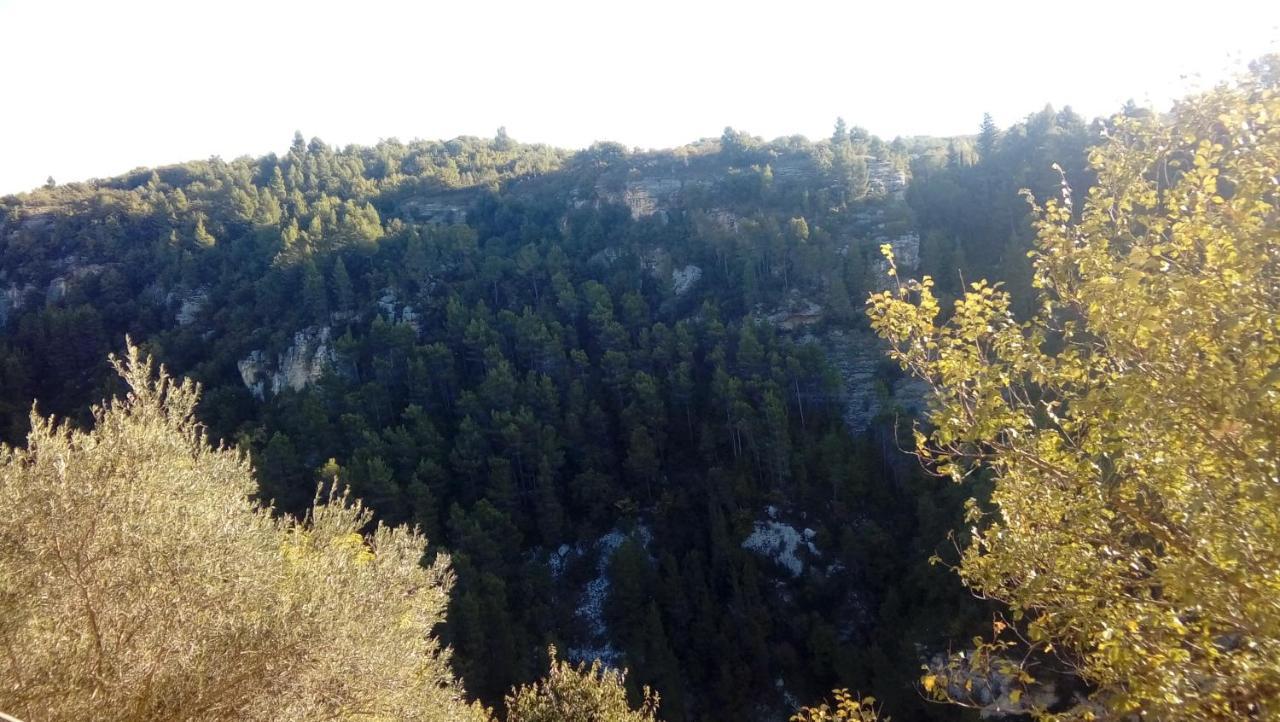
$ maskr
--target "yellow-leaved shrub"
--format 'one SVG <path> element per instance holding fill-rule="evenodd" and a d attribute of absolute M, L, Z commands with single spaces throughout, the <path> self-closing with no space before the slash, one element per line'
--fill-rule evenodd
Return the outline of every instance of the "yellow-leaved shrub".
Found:
<path fill-rule="evenodd" d="M 131 347 L 125 360 L 112 360 L 131 390 L 126 397 L 95 408 L 93 427 L 85 432 L 34 414 L 27 446 L 0 450 L 0 711 L 28 720 L 484 720 L 485 711 L 467 704 L 431 628 L 442 620 L 452 579 L 446 557 L 422 567 L 425 539 L 407 528 L 369 527 L 369 513 L 340 493 L 318 499 L 306 521 L 276 517 L 250 500 L 256 489 L 248 459 L 237 450 L 211 446 L 193 416 L 199 390 L 192 382 L 175 382 Z"/>
<path fill-rule="evenodd" d="M 953 698 L 977 665 L 1006 666 L 1032 648 L 1033 658 L 1066 663 L 1092 691 L 1067 710 L 1038 710 L 1043 719 L 1129 718 L 1197 720 L 1276 719 L 1280 712 L 1280 93 L 1274 57 L 1247 79 L 1180 102 L 1168 116 L 1116 117 L 1090 160 L 1099 177 L 1080 210 L 1067 194 L 1038 209 L 1038 248 L 1034 255 L 1039 312 L 1023 324 L 1012 315 L 1008 296 L 997 287 L 975 282 L 944 323 L 928 277 L 875 296 L 869 301 L 872 326 L 891 343 L 893 358 L 932 386 L 929 429 L 917 432 L 918 452 L 938 470 L 959 478 L 976 469 L 993 476 L 992 511 L 971 504 L 972 537 L 958 570 L 970 588 L 1009 604 L 1021 641 L 992 641 L 948 669 L 933 670 L 924 683 L 937 697 Z M 1028 685 L 1036 670 L 1007 670 Z"/>
<path fill-rule="evenodd" d="M 554 647 L 548 649 L 551 662 L 548 675 L 536 683 L 515 688 L 506 698 L 507 722 L 657 722 L 658 695 L 646 687 L 643 691 L 640 707 L 633 709 L 628 702 L 624 671 L 605 669 L 598 659 L 590 665 L 580 664 L 576 666 L 556 658 L 556 651 Z"/>
<path fill-rule="evenodd" d="M 891 722 L 888 717 L 880 717 L 873 697 L 860 698 L 845 689 L 838 689 L 833 692 L 834 701 L 829 704 L 824 702 L 815 707 L 805 707 L 791 717 L 789 722 Z"/>

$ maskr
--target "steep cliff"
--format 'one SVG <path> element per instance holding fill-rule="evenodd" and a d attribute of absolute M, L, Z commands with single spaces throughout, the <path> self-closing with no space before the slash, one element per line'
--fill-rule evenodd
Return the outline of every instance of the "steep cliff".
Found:
<path fill-rule="evenodd" d="M 242 381 L 256 399 L 261 400 L 285 390 L 300 391 L 319 380 L 324 374 L 336 368 L 337 356 L 332 344 L 330 326 L 306 328 L 295 333 L 291 345 L 273 358 L 264 350 L 253 350 L 237 364 Z"/>

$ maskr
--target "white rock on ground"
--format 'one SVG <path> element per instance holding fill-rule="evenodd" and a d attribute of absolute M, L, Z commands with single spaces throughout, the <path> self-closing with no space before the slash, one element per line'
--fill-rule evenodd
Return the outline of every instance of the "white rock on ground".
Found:
<path fill-rule="evenodd" d="M 616 529 L 604 535 L 594 543 L 597 554 L 596 576 L 588 582 L 576 611 L 576 615 L 583 623 L 591 642 L 586 645 L 567 649 L 567 657 L 573 661 L 589 662 L 598 659 L 607 666 L 618 668 L 622 662 L 622 654 L 608 641 L 608 629 L 604 617 L 604 608 L 611 586 L 607 571 L 619 547 L 631 536 Z M 647 527 L 640 525 L 634 533 L 635 537 L 646 549 L 651 542 L 652 534 Z M 563 554 L 558 550 L 556 556 L 565 557 L 570 552 L 562 546 Z"/>
<path fill-rule="evenodd" d="M 206 288 L 202 287 L 194 290 L 182 298 L 179 309 L 175 315 L 175 320 L 179 326 L 187 326 L 195 321 L 199 313 L 208 302 L 208 292 Z"/>
<path fill-rule="evenodd" d="M 758 553 L 771 559 L 780 566 L 788 570 L 794 578 L 802 574 L 805 564 L 799 553 L 802 548 L 815 558 L 821 555 L 811 540 L 817 535 L 812 529 L 806 529 L 802 532 L 787 524 L 770 519 L 765 521 L 755 521 L 753 532 L 742 542 L 742 548 Z M 776 510 L 770 509 L 770 516 L 776 516 Z"/>

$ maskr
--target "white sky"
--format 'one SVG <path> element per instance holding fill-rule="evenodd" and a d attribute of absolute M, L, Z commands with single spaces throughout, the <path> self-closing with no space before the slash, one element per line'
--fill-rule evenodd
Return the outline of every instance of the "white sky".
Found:
<path fill-rule="evenodd" d="M 1111 113 L 1130 97 L 1164 107 L 1174 97 L 1232 74 L 1251 58 L 1280 48 L 1280 0 L 1155 1 L 1109 0 L 990 2 L 891 0 L 869 2 L 648 0 L 527 1 L 448 0 L 332 2 L 255 0 L 147 1 L 0 0 L 0 193 L 29 189 L 51 175 L 60 182 L 118 174 L 137 166 L 285 151 L 296 128 L 333 145 L 490 134 L 502 124 L 516 140 L 580 147 L 602 138 L 640 147 L 666 147 L 718 134 L 727 125 L 769 138 L 796 133 L 824 138 L 837 115 L 882 136 L 974 133 L 985 110 L 1004 126 L 1045 105 L 1071 105 L 1087 117 Z"/>

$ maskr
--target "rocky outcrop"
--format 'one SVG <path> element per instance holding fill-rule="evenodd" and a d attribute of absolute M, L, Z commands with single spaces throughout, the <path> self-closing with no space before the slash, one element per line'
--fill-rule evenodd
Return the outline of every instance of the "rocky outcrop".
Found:
<path fill-rule="evenodd" d="M 267 359 L 266 353 L 260 350 L 254 350 L 236 364 L 245 386 L 256 399 L 264 401 L 266 389 L 271 388 L 274 394 L 276 387 L 276 381 L 273 370 Z"/>
<path fill-rule="evenodd" d="M 63 268 L 63 273 L 51 280 L 46 288 L 45 295 L 45 304 L 54 304 L 65 298 L 72 283 L 99 274 L 108 268 L 103 264 L 85 264 L 79 256 L 72 256 L 61 259 L 53 264 L 55 268 L 59 267 Z"/>
<path fill-rule="evenodd" d="M 204 286 L 191 291 L 180 298 L 179 308 L 175 314 L 175 321 L 180 326 L 192 325 L 208 302 L 208 289 Z"/>
<path fill-rule="evenodd" d="M 30 284 L 20 287 L 12 283 L 7 289 L 0 293 L 0 327 L 6 326 L 12 314 L 22 309 L 27 304 L 27 296 L 36 291 L 36 287 Z"/>
<path fill-rule="evenodd" d="M 68 280 L 64 277 L 57 277 L 50 282 L 46 290 L 45 298 L 46 304 L 54 304 L 62 300 L 67 295 L 68 287 Z"/>
<path fill-rule="evenodd" d="M 785 298 L 782 303 L 768 311 L 758 307 L 755 313 L 757 318 L 783 331 L 790 331 L 820 323 L 824 317 L 824 310 L 822 306 L 813 301 L 803 297 L 793 290 Z"/>
<path fill-rule="evenodd" d="M 649 248 L 636 252 L 641 270 L 653 279 L 662 282 L 670 282 L 675 296 L 683 296 L 695 287 L 703 275 L 702 268 L 691 263 L 678 268 L 673 267 L 673 260 L 670 253 L 664 248 L 659 246 Z M 589 264 L 604 268 L 608 268 L 632 253 L 611 245 L 592 255 L 588 261 Z"/>
<path fill-rule="evenodd" d="M 906 173 L 890 161 L 868 158 L 867 162 L 868 178 L 868 193 L 874 195 L 886 195 L 899 199 L 903 199 L 908 182 Z"/>
<path fill-rule="evenodd" d="M 774 159 L 769 165 L 775 181 L 794 181 L 811 180 L 816 176 L 815 171 L 811 163 L 804 159 L 788 157 Z"/>
<path fill-rule="evenodd" d="M 462 223 L 466 220 L 466 207 L 460 199 L 413 199 L 403 203 L 401 207 L 405 215 L 421 223 L 444 225 Z"/>
<path fill-rule="evenodd" d="M 412 306 L 406 305 L 400 311 L 399 323 L 407 325 L 413 329 L 415 333 L 420 333 L 421 328 L 419 316 Z"/>
<path fill-rule="evenodd" d="M 913 272 L 918 268 L 920 260 L 919 254 L 920 250 L 920 239 L 917 233 L 911 231 L 888 240 L 893 250 L 896 261 L 900 269 Z"/>
<path fill-rule="evenodd" d="M 316 382 L 326 373 L 337 367 L 337 356 L 331 340 L 331 330 L 328 326 L 304 328 L 293 335 L 293 343 L 272 362 L 268 354 L 261 350 L 254 350 L 237 364 L 243 382 L 255 399 L 264 400 L 268 391 L 274 396 L 285 389 L 299 391 Z"/>
<path fill-rule="evenodd" d="M 580 629 L 584 637 L 583 644 L 571 647 L 566 652 L 570 660 L 588 662 L 598 659 L 610 667 L 620 667 L 623 661 L 622 655 L 616 648 L 610 638 L 604 610 L 611 588 L 611 581 L 608 574 L 614 555 L 626 540 L 633 539 L 647 549 L 652 541 L 652 533 L 648 527 L 640 525 L 633 531 L 628 533 L 615 529 L 600 537 L 591 547 L 595 558 L 594 575 L 586 584 L 576 606 L 575 614 L 581 624 Z M 586 555 L 581 546 L 573 547 L 563 546 L 551 556 L 548 563 L 557 579 L 561 577 L 567 564 Z"/>
<path fill-rule="evenodd" d="M 674 270 L 672 274 L 672 288 L 676 296 L 682 296 L 691 290 L 699 281 L 704 273 L 699 266 L 688 264 L 682 268 Z"/>
<path fill-rule="evenodd" d="M 915 417 L 924 414 L 929 386 L 910 377 L 903 377 L 891 383 L 886 383 L 879 373 L 879 366 L 886 357 L 883 342 L 869 332 L 832 330 L 819 337 L 807 336 L 801 341 L 819 344 L 841 381 L 842 417 L 850 431 L 857 434 L 866 432 L 883 412 L 893 412 Z"/>
<path fill-rule="evenodd" d="M 682 187 L 682 182 L 677 179 L 643 178 L 626 182 L 621 192 L 613 192 L 597 187 L 597 193 L 602 201 L 623 204 L 629 209 L 633 220 L 639 220 L 663 212 L 674 204 L 675 198 Z"/>
<path fill-rule="evenodd" d="M 769 558 L 780 567 L 786 569 L 792 577 L 799 577 L 804 570 L 806 562 L 820 559 L 820 554 L 813 542 L 817 532 L 807 528 L 800 530 L 777 519 L 778 511 L 775 507 L 769 507 L 767 511 L 768 519 L 754 521 L 753 531 L 741 544 L 742 548 Z"/>
<path fill-rule="evenodd" d="M 887 243 L 891 247 L 899 274 L 906 276 L 912 274 L 918 269 L 920 261 L 920 239 L 917 233 L 910 231 L 894 237 L 877 237 L 875 244 L 878 248 Z M 878 280 L 881 290 L 889 288 L 893 285 L 892 280 L 888 275 L 888 262 L 877 253 L 876 265 Z"/>
<path fill-rule="evenodd" d="M 419 315 L 411 305 L 401 303 L 395 289 L 385 288 L 381 294 L 377 303 L 380 314 L 385 320 L 392 324 L 403 324 L 412 328 L 416 334 L 421 331 Z"/>
<path fill-rule="evenodd" d="M 835 330 L 824 335 L 818 343 L 822 346 L 828 361 L 837 373 L 841 381 L 842 417 L 850 431 L 856 433 L 864 432 L 879 412 L 880 400 L 876 383 L 876 374 L 880 353 L 876 339 L 867 333 L 851 333 Z"/>
<path fill-rule="evenodd" d="M 655 279 L 666 279 L 671 272 L 672 262 L 671 254 L 663 247 L 659 246 L 640 251 L 640 263 L 642 270 Z"/>

